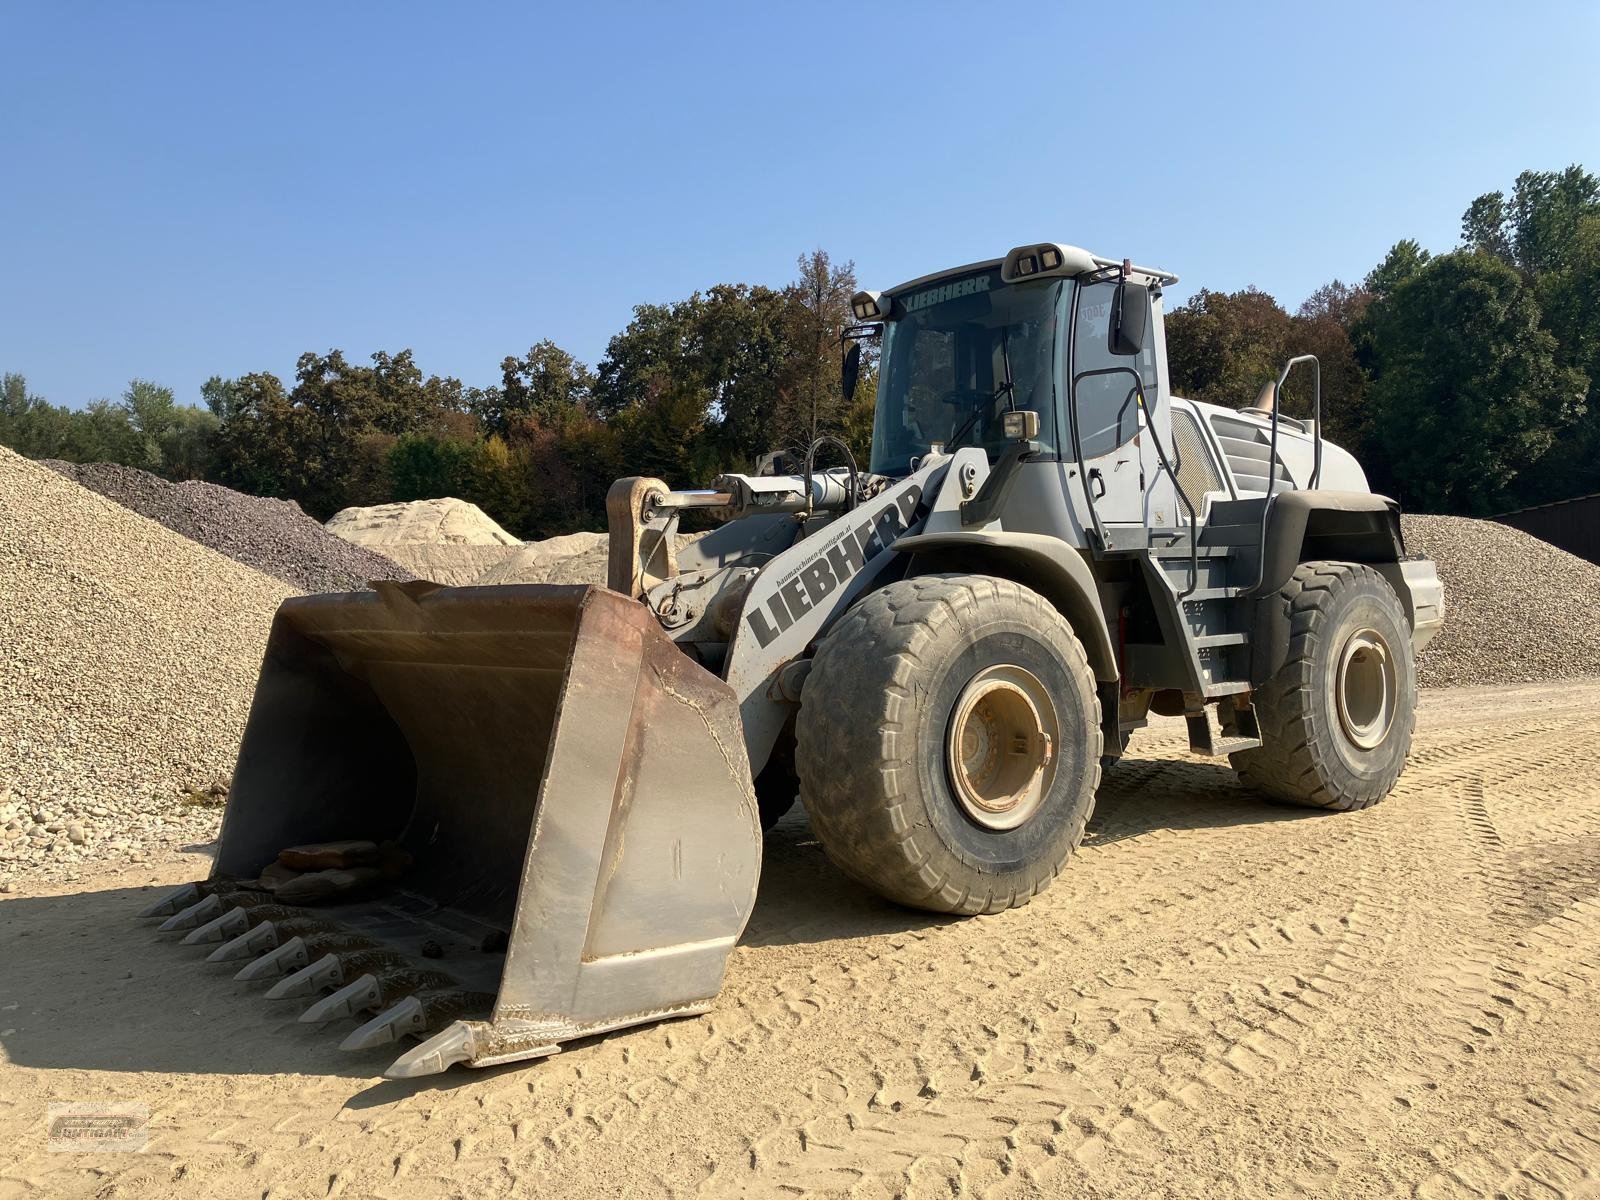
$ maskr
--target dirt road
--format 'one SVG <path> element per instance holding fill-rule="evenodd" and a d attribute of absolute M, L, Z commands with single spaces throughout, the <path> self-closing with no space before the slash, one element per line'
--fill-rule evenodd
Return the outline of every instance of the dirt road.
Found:
<path fill-rule="evenodd" d="M 1600 683 L 1427 693 L 1412 762 L 1397 794 L 1367 813 L 1326 816 L 1267 806 L 1243 790 L 1225 768 L 1187 760 L 1176 723 L 1142 733 L 1105 784 L 1085 848 L 1056 885 L 1026 910 L 955 922 L 891 908 L 840 878 L 793 814 L 769 840 L 760 902 L 714 1015 L 592 1040 L 541 1064 L 396 1084 L 375 1078 L 389 1056 L 341 1057 L 335 1032 L 303 1026 L 129 919 L 146 885 L 201 874 L 200 857 L 0 906 L 0 1200 L 30 1196 L 847 1195 L 1326 1196 L 1600 1196 Z M 144 1154 L 54 1154 L 45 1149 L 45 1103 L 142 1100 L 152 1112 Z"/>

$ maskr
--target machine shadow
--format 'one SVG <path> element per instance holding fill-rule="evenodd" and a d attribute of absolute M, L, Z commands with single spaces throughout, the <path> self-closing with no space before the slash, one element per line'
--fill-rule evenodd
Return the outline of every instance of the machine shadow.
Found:
<path fill-rule="evenodd" d="M 1162 830 L 1211 828 L 1317 819 L 1327 813 L 1278 803 L 1242 783 L 1228 763 L 1191 759 L 1145 758 L 1126 756 L 1104 773 L 1082 846 L 1093 849 Z"/>
<path fill-rule="evenodd" d="M 247 1074 L 308 1073 L 363 1079 L 379 1075 L 396 1053 L 394 1046 L 351 1055 L 336 1048 L 347 1027 L 305 1025 L 296 1020 L 304 1001 L 267 1002 L 261 987 L 233 982 L 231 969 L 204 963 L 204 949 L 182 946 L 133 916 L 158 889 L 125 887 L 60 896 L 11 898 L 0 904 L 0 1044 L 12 1065 L 39 1068 Z M 827 858 L 798 805 L 767 837 L 758 902 L 741 942 L 748 947 L 797 946 L 926 929 L 960 919 L 899 907 L 846 878 Z M 1105 775 L 1083 845 L 1090 850 L 1162 830 L 1316 819 L 1321 813 L 1272 805 L 1241 784 L 1225 765 L 1168 759 L 1127 759 Z M 364 1103 L 384 1103 L 419 1087 L 418 1083 L 375 1084 Z M 459 1077 L 453 1072 L 420 1086 L 448 1086 Z M 1094 869 L 1089 855 L 1076 869 Z"/>
<path fill-rule="evenodd" d="M 34 1068 L 244 1074 L 304 1073 L 358 1078 L 379 1075 L 394 1057 L 394 1046 L 351 1054 L 337 1049 L 348 1023 L 317 1026 L 297 1021 L 305 1002 L 264 1000 L 262 986 L 234 982 L 225 965 L 204 963 L 207 948 L 177 945 L 178 934 L 157 935 L 155 924 L 133 917 L 163 889 L 122 887 L 60 896 L 10 898 L 0 906 L 0 1043 L 11 1065 Z"/>
<path fill-rule="evenodd" d="M 740 944 L 748 946 L 785 946 L 919 930 L 962 919 L 905 908 L 885 900 L 845 876 L 828 860 L 802 809 L 798 804 L 767 836 L 757 905 Z M 1094 849 L 1161 830 L 1259 824 L 1317 818 L 1315 811 L 1276 805 L 1241 783 L 1228 765 L 1193 760 L 1125 758 L 1105 774 L 1082 846 Z"/>

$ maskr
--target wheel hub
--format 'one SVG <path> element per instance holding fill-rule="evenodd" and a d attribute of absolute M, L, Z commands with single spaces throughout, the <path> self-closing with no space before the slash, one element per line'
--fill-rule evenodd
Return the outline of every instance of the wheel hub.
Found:
<path fill-rule="evenodd" d="M 966 815 L 985 828 L 1002 831 L 1018 827 L 1033 815 L 1047 794 L 1054 777 L 1059 723 L 1053 701 L 1039 680 L 1022 667 L 997 664 L 973 675 L 956 701 L 946 733 L 947 766 L 955 795 Z"/>
<path fill-rule="evenodd" d="M 1339 718 L 1344 735 L 1353 745 L 1365 750 L 1374 749 L 1384 741 L 1395 719 L 1398 688 L 1394 655 L 1382 634 L 1372 628 L 1363 628 L 1352 634 L 1346 641 L 1340 653 L 1334 687 Z"/>

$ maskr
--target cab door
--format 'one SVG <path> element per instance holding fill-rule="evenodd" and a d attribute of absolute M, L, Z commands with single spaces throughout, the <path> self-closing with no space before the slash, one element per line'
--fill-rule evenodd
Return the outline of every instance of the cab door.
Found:
<path fill-rule="evenodd" d="M 1112 313 L 1118 285 L 1115 280 L 1079 285 L 1074 298 L 1070 367 L 1067 400 L 1071 437 L 1071 477 L 1069 491 L 1074 511 L 1085 530 L 1101 529 L 1106 550 L 1128 550 L 1149 546 L 1149 526 L 1146 515 L 1154 464 L 1145 425 L 1151 413 L 1160 413 L 1155 340 L 1159 327 L 1148 312 L 1146 346 L 1136 355 L 1113 354 L 1109 342 Z M 1143 289 L 1129 289 L 1147 305 L 1151 302 Z M 1144 390 L 1144 407 L 1137 400 L 1140 383 Z"/>

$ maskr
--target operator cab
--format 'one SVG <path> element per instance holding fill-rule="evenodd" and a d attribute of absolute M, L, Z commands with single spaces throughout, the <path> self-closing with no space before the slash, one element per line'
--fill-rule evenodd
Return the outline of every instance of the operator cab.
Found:
<path fill-rule="evenodd" d="M 1105 549 L 1133 549 L 1147 544 L 1150 529 L 1176 528 L 1187 520 L 1169 474 L 1160 470 L 1160 453 L 1170 445 L 1170 412 L 1160 308 L 1161 289 L 1177 276 L 1098 257 L 1076 247 L 1047 243 L 1015 248 L 1006 257 L 924 277 L 881 293 L 861 292 L 852 301 L 859 324 L 846 336 L 881 337 L 870 471 L 877 476 L 905 477 L 929 454 L 981 446 L 994 464 L 1008 444 L 1006 414 L 1031 410 L 1039 419 L 1026 457 L 1042 504 L 1032 513 L 1040 531 L 1083 545 L 1086 531 Z M 845 375 L 853 383 L 854 362 Z"/>

